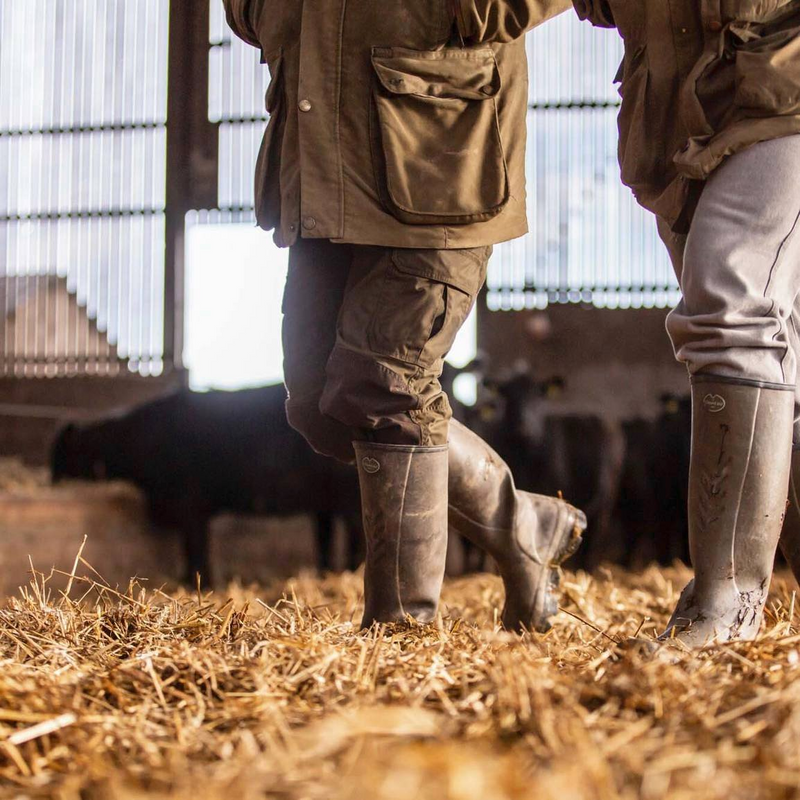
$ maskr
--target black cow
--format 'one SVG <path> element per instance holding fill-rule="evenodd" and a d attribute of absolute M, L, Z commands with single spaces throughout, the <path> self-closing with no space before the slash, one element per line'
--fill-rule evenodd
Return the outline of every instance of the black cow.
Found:
<path fill-rule="evenodd" d="M 687 510 L 691 436 L 691 398 L 666 394 L 661 397 L 661 412 L 655 420 L 636 419 L 624 423 L 626 454 L 616 512 L 626 545 L 626 566 L 639 567 L 653 561 L 669 566 L 677 559 L 689 563 Z"/>
<path fill-rule="evenodd" d="M 591 568 L 608 559 L 608 547 L 612 537 L 612 525 L 624 455 L 624 442 L 621 426 L 594 415 L 569 414 L 554 409 L 546 400 L 563 391 L 564 382 L 559 378 L 539 383 L 525 372 L 507 379 L 487 382 L 488 399 L 483 402 L 472 424 L 508 463 L 520 489 L 552 496 L 561 494 L 565 499 L 584 510 L 588 519 L 588 535 L 585 546 L 571 562 L 574 567 Z"/>
<path fill-rule="evenodd" d="M 54 482 L 67 478 L 95 480 L 128 480 L 140 488 L 146 497 L 154 524 L 179 530 L 183 533 L 189 583 L 197 573 L 210 582 L 208 527 L 211 519 L 222 512 L 271 516 L 310 514 L 316 517 L 319 568 L 330 570 L 334 517 L 343 517 L 350 534 L 348 567 L 355 568 L 362 546 L 358 484 L 355 469 L 314 453 L 302 437 L 287 424 L 284 408 L 285 388 L 281 385 L 240 391 L 197 393 L 181 390 L 120 415 L 94 423 L 67 426 L 58 435 L 52 449 L 52 475 Z"/>

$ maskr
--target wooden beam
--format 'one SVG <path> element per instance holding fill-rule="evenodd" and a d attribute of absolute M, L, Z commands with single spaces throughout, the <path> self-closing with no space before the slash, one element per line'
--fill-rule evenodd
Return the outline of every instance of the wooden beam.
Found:
<path fill-rule="evenodd" d="M 165 321 L 165 365 L 182 371 L 184 283 L 185 219 L 187 212 L 194 209 L 215 208 L 218 203 L 217 183 L 218 167 L 218 127 L 208 121 L 209 71 L 209 40 L 210 12 L 208 0 L 171 0 L 169 16 L 169 34 L 167 142 Z"/>

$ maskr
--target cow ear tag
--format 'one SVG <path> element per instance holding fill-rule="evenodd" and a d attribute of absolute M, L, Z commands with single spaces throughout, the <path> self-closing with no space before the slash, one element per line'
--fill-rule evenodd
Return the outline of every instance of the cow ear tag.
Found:
<path fill-rule="evenodd" d="M 369 457 L 365 457 L 362 461 L 362 466 L 365 472 L 369 474 L 375 474 L 380 471 L 381 466 L 379 461 L 373 458 Z"/>

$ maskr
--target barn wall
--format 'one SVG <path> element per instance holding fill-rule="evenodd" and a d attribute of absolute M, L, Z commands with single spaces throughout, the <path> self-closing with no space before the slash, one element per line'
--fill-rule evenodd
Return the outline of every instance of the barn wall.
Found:
<path fill-rule="evenodd" d="M 559 376 L 566 380 L 566 390 L 556 403 L 569 411 L 601 413 L 609 418 L 622 419 L 638 416 L 652 417 L 658 412 L 660 394 L 667 392 L 685 395 L 689 387 L 685 368 L 676 362 L 665 329 L 666 309 L 602 309 L 572 305 L 553 305 L 544 311 L 502 312 L 482 312 L 479 325 L 479 347 L 487 355 L 487 373 L 495 377 L 525 361 L 536 377 L 542 379 Z"/>
<path fill-rule="evenodd" d="M 86 376 L 67 378 L 39 379 L 0 379 L 0 456 L 15 456 L 34 466 L 48 463 L 49 448 L 55 433 L 64 423 L 99 416 L 114 410 L 130 407 L 162 395 L 181 385 L 185 377 L 182 372 L 173 371 L 170 375 L 157 378 L 143 378 L 135 375 L 106 378 Z"/>

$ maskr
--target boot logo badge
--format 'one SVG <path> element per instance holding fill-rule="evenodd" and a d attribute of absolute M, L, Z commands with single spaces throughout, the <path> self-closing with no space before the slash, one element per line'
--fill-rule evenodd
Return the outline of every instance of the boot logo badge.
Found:
<path fill-rule="evenodd" d="M 374 474 L 380 471 L 381 466 L 379 461 L 373 458 L 369 457 L 365 457 L 362 461 L 362 466 L 365 472 L 369 474 Z"/>
<path fill-rule="evenodd" d="M 724 410 L 726 406 L 726 402 L 724 398 L 717 394 L 707 394 L 703 400 L 703 405 L 708 412 L 716 414 Z"/>

